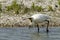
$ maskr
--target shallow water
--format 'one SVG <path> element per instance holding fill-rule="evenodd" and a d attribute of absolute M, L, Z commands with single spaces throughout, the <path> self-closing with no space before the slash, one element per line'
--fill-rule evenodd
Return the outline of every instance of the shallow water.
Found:
<path fill-rule="evenodd" d="M 33 28 L 29 29 L 28 27 L 22 27 L 18 28 L 0 28 L 0 40 L 60 40 L 60 27 L 55 27 L 49 28 L 49 34 L 48 32 L 47 34 L 45 29 L 47 28 L 40 28 L 40 32 L 38 34 L 37 29 L 38 28 Z"/>

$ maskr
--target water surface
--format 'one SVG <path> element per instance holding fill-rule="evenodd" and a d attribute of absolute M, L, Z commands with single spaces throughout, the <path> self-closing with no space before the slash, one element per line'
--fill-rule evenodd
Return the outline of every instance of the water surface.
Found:
<path fill-rule="evenodd" d="M 0 28 L 0 40 L 60 40 L 60 27 L 55 27 L 49 28 L 49 33 L 47 34 L 45 29 L 47 28 L 40 28 L 40 32 L 38 34 L 37 29 L 38 28 L 33 28 L 29 29 L 28 27 L 21 27 L 19 28 Z"/>

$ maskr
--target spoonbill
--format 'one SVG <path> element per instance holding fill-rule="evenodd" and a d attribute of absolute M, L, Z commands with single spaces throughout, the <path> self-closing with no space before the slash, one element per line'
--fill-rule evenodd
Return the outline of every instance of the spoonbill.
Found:
<path fill-rule="evenodd" d="M 48 28 L 50 20 L 49 22 L 50 18 L 50 16 L 45 14 L 35 14 L 33 15 L 29 18 L 28 18 L 32 24 L 35 23 L 37 24 L 38 31 L 39 33 L 39 28 L 38 23 L 47 22 L 47 25 L 46 32 L 49 32 Z"/>

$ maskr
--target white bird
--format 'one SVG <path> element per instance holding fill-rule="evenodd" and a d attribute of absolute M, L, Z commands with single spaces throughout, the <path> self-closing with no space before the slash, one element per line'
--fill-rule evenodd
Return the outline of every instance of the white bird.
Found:
<path fill-rule="evenodd" d="M 33 15 L 29 18 L 28 18 L 32 23 L 36 23 L 37 25 L 38 31 L 39 33 L 39 28 L 38 23 L 41 23 L 46 21 L 47 22 L 47 26 L 46 31 L 48 32 L 49 31 L 48 28 L 49 24 L 50 16 L 49 16 L 45 14 L 35 14 Z"/>

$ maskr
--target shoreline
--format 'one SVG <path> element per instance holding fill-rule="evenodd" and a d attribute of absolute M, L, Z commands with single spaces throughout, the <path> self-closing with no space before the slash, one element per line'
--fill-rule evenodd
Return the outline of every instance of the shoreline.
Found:
<path fill-rule="evenodd" d="M 11 16 L 10 15 L 4 14 L 1 15 L 1 17 L 0 17 L 0 27 L 27 27 L 30 26 L 30 21 L 28 19 L 25 18 L 30 17 L 30 15 L 26 14 L 26 15 L 20 15 L 19 17 L 18 15 L 12 16 L 12 15 Z M 55 27 L 55 26 L 60 26 L 60 24 L 59 21 L 58 21 L 59 19 L 56 20 L 55 18 L 53 19 L 53 18 L 52 19 L 53 21 L 52 22 L 50 22 L 50 25 L 48 26 L 53 27 L 54 26 Z M 40 23 L 39 26 L 46 26 L 46 23 L 42 23 L 42 25 Z M 53 22 L 53 21 L 55 21 Z"/>

